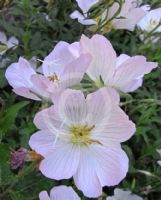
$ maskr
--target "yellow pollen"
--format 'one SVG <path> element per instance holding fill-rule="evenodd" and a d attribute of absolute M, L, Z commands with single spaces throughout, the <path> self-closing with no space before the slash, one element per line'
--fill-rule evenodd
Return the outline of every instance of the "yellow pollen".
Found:
<path fill-rule="evenodd" d="M 50 81 L 58 81 L 58 77 L 55 72 L 53 75 L 49 76 L 48 77 Z"/>
<path fill-rule="evenodd" d="M 75 144 L 84 145 L 89 145 L 94 143 L 102 145 L 99 141 L 95 140 L 90 138 L 90 134 L 91 132 L 95 127 L 95 125 L 89 126 L 87 124 L 85 125 L 80 125 L 74 126 L 70 128 L 70 132 L 72 135 L 71 139 L 71 143 Z"/>

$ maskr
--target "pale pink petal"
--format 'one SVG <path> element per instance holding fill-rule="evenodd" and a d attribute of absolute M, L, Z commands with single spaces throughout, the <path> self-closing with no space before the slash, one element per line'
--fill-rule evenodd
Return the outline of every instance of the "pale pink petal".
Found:
<path fill-rule="evenodd" d="M 90 39 L 83 35 L 80 40 L 81 50 L 84 53 L 90 53 L 92 57 L 92 60 L 89 67 L 87 71 L 87 73 L 93 81 L 98 82 L 100 82 L 100 76 L 103 80 L 103 81 L 107 83 L 112 77 L 114 73 L 114 71 L 116 64 L 116 54 L 110 42 L 103 36 L 99 35 L 95 35 Z"/>
<path fill-rule="evenodd" d="M 84 13 L 88 12 L 89 9 L 95 4 L 99 2 L 99 0 L 76 0 L 79 6 L 83 12 Z"/>
<path fill-rule="evenodd" d="M 93 152 L 95 161 L 95 165 L 96 173 L 102 186 L 111 186 L 118 185 L 125 177 L 128 171 L 128 158 L 124 151 L 120 148 L 119 147 L 115 148 L 107 148 L 100 145 L 96 145 L 98 146 L 93 146 Z"/>
<path fill-rule="evenodd" d="M 92 138 L 96 140 L 98 140 L 103 144 L 107 145 L 113 142 L 117 142 L 118 143 L 123 142 L 127 140 L 132 137 L 136 130 L 135 125 L 132 121 L 130 121 L 128 116 L 124 113 L 125 112 L 118 107 L 119 106 L 112 105 L 113 107 L 111 111 L 111 113 L 109 113 L 110 117 L 109 116 L 108 122 L 107 120 L 105 125 L 105 123 L 98 126 L 93 130 Z"/>
<path fill-rule="evenodd" d="M 11 86 L 15 89 L 16 88 L 23 87 L 30 88 L 32 87 L 32 83 L 30 79 L 33 74 L 37 74 L 35 72 L 30 65 L 28 61 L 21 57 L 20 56 L 18 63 L 14 63 L 9 66 L 6 71 L 6 75 L 5 73 L 6 78 Z"/>
<path fill-rule="evenodd" d="M 86 101 L 84 95 L 81 91 L 75 90 L 66 89 L 62 94 L 59 100 L 59 113 L 62 119 L 63 118 L 65 122 L 66 123 L 70 125 L 71 124 L 78 124 L 82 122 L 85 118 L 87 114 Z"/>
<path fill-rule="evenodd" d="M 45 191 L 43 191 L 39 193 L 39 200 L 53 200 L 51 199 L 50 198 L 47 192 Z"/>
<path fill-rule="evenodd" d="M 120 65 L 121 67 L 122 62 L 123 63 L 131 57 L 125 54 L 121 54 L 121 55 L 117 57 L 116 64 L 116 70 Z"/>
<path fill-rule="evenodd" d="M 135 125 L 131 122 L 126 114 L 120 109 L 119 104 L 120 100 L 119 95 L 114 89 L 110 88 L 102 88 L 97 91 L 88 95 L 87 98 L 87 106 L 88 112 L 86 120 L 88 124 L 93 125 L 95 125 L 95 127 L 92 131 L 92 138 L 99 141 L 103 144 L 109 144 L 115 142 L 119 143 L 127 140 L 134 134 L 135 130 Z"/>
<path fill-rule="evenodd" d="M 119 29 L 126 29 L 132 31 L 134 30 L 136 24 L 144 17 L 146 13 L 143 9 L 139 8 L 136 8 L 130 11 L 129 12 L 129 13 L 122 17 L 125 17 L 122 19 L 116 19 L 112 21 L 112 26 L 113 24 L 114 28 Z"/>
<path fill-rule="evenodd" d="M 108 121 L 111 113 L 112 105 L 114 105 L 118 106 L 120 99 L 119 101 L 119 96 L 117 92 L 114 89 L 110 88 L 101 88 L 95 92 L 87 95 L 87 107 L 88 109 L 87 122 L 91 124 L 92 125 L 94 124 L 98 126 L 99 127 L 103 124 L 107 124 Z"/>
<path fill-rule="evenodd" d="M 95 170 L 96 163 L 94 159 L 93 160 L 94 154 L 95 153 L 91 151 L 91 145 L 90 147 L 86 147 L 86 146 L 81 148 L 81 152 L 79 166 L 77 171 L 75 175 L 74 176 L 74 181 L 78 189 L 82 191 L 85 196 L 90 197 L 97 197 L 101 195 L 102 193 L 102 189 L 101 184 Z"/>
<path fill-rule="evenodd" d="M 31 81 L 33 85 L 31 89 L 31 90 L 41 98 L 48 100 L 50 99 L 51 95 L 49 91 L 48 90 L 49 87 L 52 83 L 47 77 L 37 74 L 31 76 Z"/>
<path fill-rule="evenodd" d="M 37 95 L 32 92 L 33 91 L 29 89 L 24 87 L 21 87 L 17 88 L 13 89 L 13 90 L 16 94 L 24 97 L 27 98 L 34 100 L 41 101 L 41 100 Z"/>
<path fill-rule="evenodd" d="M 34 124 L 38 127 L 36 128 L 43 129 L 47 129 L 51 130 L 60 129 L 61 126 L 61 129 L 67 129 L 67 128 L 64 123 L 62 126 L 63 117 L 62 120 L 59 115 L 57 109 L 56 111 L 55 106 L 56 105 L 52 106 L 39 112 L 35 115 L 34 122 Z"/>
<path fill-rule="evenodd" d="M 71 44 L 71 46 L 70 44 L 68 48 L 72 55 L 76 58 L 78 58 L 80 55 L 80 46 L 79 42 L 75 42 Z"/>
<path fill-rule="evenodd" d="M 58 187 L 54 187 L 51 191 L 50 193 L 51 199 L 52 200 L 80 200 L 80 199 L 76 193 L 73 189 L 72 187 L 62 186 L 56 186 Z"/>
<path fill-rule="evenodd" d="M 66 143 L 65 142 L 61 143 L 58 141 L 52 154 L 46 157 L 41 163 L 39 168 L 43 175 L 49 178 L 56 179 L 56 180 L 67 179 L 71 178 L 75 173 L 78 167 L 80 156 L 80 150 L 77 146 Z"/>
<path fill-rule="evenodd" d="M 135 79 L 131 84 L 131 88 L 129 84 L 129 92 L 133 92 L 138 89 L 138 88 L 142 86 L 143 82 L 143 78 L 138 78 L 140 79 Z"/>
<path fill-rule="evenodd" d="M 136 84 L 136 80 L 140 77 L 142 77 L 146 74 L 150 73 L 152 69 L 156 68 L 157 67 L 157 63 L 151 62 L 147 62 L 145 57 L 143 56 L 135 56 L 128 59 L 119 66 L 118 67 L 114 77 L 113 80 L 112 86 L 113 86 L 119 90 L 126 92 L 131 91 L 131 89 L 133 86 L 133 84 Z"/>
<path fill-rule="evenodd" d="M 132 0 L 128 0 L 124 2 L 122 6 L 121 11 L 117 17 L 111 21 L 111 25 L 112 24 L 114 28 L 119 29 L 126 29 L 132 31 L 134 30 L 136 24 L 145 16 L 146 12 L 140 7 L 136 7 L 138 6 L 133 3 L 136 3 Z M 113 16 L 115 14 L 119 7 L 119 4 L 115 2 L 109 10 L 109 18 Z"/>
<path fill-rule="evenodd" d="M 68 63 L 72 62 L 73 58 L 73 56 L 69 50 L 68 49 L 70 45 L 71 44 L 65 43 L 67 42 L 60 41 L 55 47 L 51 53 L 46 57 L 45 58 L 42 67 L 44 75 L 48 77 L 48 76 L 52 76 L 55 72 L 58 77 L 62 74 L 62 73 L 64 69 L 64 66 Z"/>
<path fill-rule="evenodd" d="M 39 131 L 34 134 L 30 137 L 29 143 L 30 147 L 38 153 L 45 157 L 46 156 L 54 153 L 55 151 L 54 146 L 55 148 L 54 144 L 55 140 L 55 134 L 48 130 L 41 130 L 43 131 Z"/>
<path fill-rule="evenodd" d="M 66 66 L 63 73 L 60 78 L 60 86 L 64 88 L 67 88 L 74 85 L 78 84 L 82 80 L 85 73 L 91 61 L 91 56 L 88 54 L 82 54 L 81 56 L 72 62 L 66 65 Z"/>

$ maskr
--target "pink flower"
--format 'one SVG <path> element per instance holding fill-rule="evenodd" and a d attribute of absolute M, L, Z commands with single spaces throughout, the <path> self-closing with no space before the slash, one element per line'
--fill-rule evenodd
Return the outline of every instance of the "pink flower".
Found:
<path fill-rule="evenodd" d="M 62 186 L 56 186 L 58 187 L 53 187 L 55 188 L 51 189 L 50 193 L 50 197 L 46 191 L 44 191 L 40 192 L 39 197 L 40 200 L 80 200 L 80 199 L 76 193 L 73 189 L 72 187 Z"/>
<path fill-rule="evenodd" d="M 74 85 L 80 82 L 89 64 L 90 60 L 90 55 L 79 54 L 74 51 L 76 43 L 71 44 L 71 45 L 65 42 L 59 42 L 54 49 L 44 60 L 42 67 L 42 74 L 37 74 L 28 61 L 21 57 L 19 59 L 18 63 L 14 63 L 9 66 L 6 72 L 6 77 L 9 83 L 13 87 L 13 91 L 17 94 L 24 97 L 36 100 L 46 99 L 44 100 L 50 101 L 51 95 L 57 94 L 63 89 Z"/>
<path fill-rule="evenodd" d="M 157 67 L 157 63 L 151 62 L 147 62 L 145 57 L 143 56 L 135 56 L 131 57 L 127 55 L 123 54 L 121 54 L 118 58 L 110 42 L 103 36 L 99 35 L 95 35 L 90 39 L 83 35 L 80 41 L 80 44 L 82 53 L 90 53 L 92 57 L 92 60 L 87 71 L 87 73 L 92 80 L 96 83 L 96 85 L 100 87 L 102 85 L 109 86 L 123 92 L 130 92 L 134 91 L 139 88 L 142 84 L 144 75 L 150 73 L 152 69 L 156 68 Z"/>
<path fill-rule="evenodd" d="M 76 10 L 69 16 L 73 19 L 78 19 L 78 20 L 81 24 L 88 25 L 98 25 L 98 20 L 100 25 L 100 22 L 111 20 L 110 21 L 107 25 L 107 30 L 109 30 L 109 27 L 116 29 L 126 29 L 132 31 L 134 30 L 136 24 L 145 16 L 146 12 L 142 7 L 140 7 L 141 2 L 137 3 L 139 2 L 136 0 L 124 0 L 126 1 L 122 2 L 122 6 L 120 11 L 115 18 L 113 18 L 118 10 L 119 8 L 119 4 L 116 2 L 114 3 L 98 17 L 95 19 L 89 19 L 87 13 L 90 9 L 93 6 L 97 3 L 99 3 L 99 0 L 85 0 L 87 1 L 81 0 L 77 0 L 77 2 L 83 13 L 82 15 L 79 11 Z M 106 29 L 106 25 L 104 28 Z"/>
<path fill-rule="evenodd" d="M 124 179 L 128 170 L 128 159 L 126 154 L 121 148 L 120 143 L 129 139 L 135 133 L 135 125 L 131 122 L 126 114 L 119 108 L 119 96 L 117 92 L 111 88 L 102 88 L 96 92 L 89 94 L 86 99 L 82 92 L 74 90 L 68 89 L 63 92 L 55 105 L 38 113 L 35 117 L 34 121 L 35 125 L 41 130 L 31 136 L 29 143 L 30 147 L 44 157 L 44 159 L 40 164 L 40 170 L 46 177 L 58 180 L 71 178 L 73 176 L 76 186 L 88 197 L 97 197 L 102 194 L 102 186 L 111 186 L 116 185 L 123 179 Z"/>

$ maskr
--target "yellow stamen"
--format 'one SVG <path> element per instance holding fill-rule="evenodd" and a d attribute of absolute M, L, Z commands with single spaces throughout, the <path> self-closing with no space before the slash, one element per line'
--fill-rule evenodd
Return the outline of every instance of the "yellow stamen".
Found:
<path fill-rule="evenodd" d="M 50 81 L 58 81 L 58 77 L 55 72 L 53 75 L 49 76 L 48 77 Z"/>

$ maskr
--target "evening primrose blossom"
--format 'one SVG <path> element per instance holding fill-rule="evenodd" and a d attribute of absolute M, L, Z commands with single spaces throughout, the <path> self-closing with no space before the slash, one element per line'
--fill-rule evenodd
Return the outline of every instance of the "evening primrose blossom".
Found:
<path fill-rule="evenodd" d="M 91 59 L 90 55 L 84 54 L 80 54 L 77 56 L 69 50 L 69 46 L 74 52 L 74 46 L 72 43 L 71 45 L 62 41 L 57 44 L 52 52 L 47 56 L 45 58 L 42 65 L 41 74 L 36 72 L 36 69 L 33 68 L 33 63 L 29 62 L 25 58 L 20 57 L 17 63 L 13 63 L 7 68 L 5 76 L 9 83 L 13 87 L 13 91 L 17 94 L 24 97 L 35 100 L 42 100 L 50 101 L 52 96 L 55 94 L 57 96 L 62 90 L 78 83 L 81 81 Z"/>
<path fill-rule="evenodd" d="M 147 62 L 145 57 L 143 56 L 135 56 L 131 57 L 125 54 L 121 54 L 121 55 L 117 57 L 116 53 L 111 44 L 110 41 L 103 36 L 101 35 L 95 35 L 91 38 L 89 38 L 84 35 L 81 37 L 80 44 L 80 48 L 82 53 L 89 53 L 92 57 L 92 61 L 91 61 L 86 73 L 87 73 L 89 77 L 93 80 L 98 87 L 110 86 L 122 92 L 132 92 L 139 88 L 142 84 L 144 75 L 150 73 L 153 69 L 157 67 L 157 63 L 153 62 Z"/>
<path fill-rule="evenodd" d="M 125 191 L 121 189 L 117 188 L 114 190 L 114 196 L 109 196 L 105 199 L 108 200 L 143 200 L 143 198 L 142 198 L 137 195 L 131 193 L 131 191 Z"/>
<path fill-rule="evenodd" d="M 141 30 L 148 32 L 150 32 L 154 30 L 155 34 L 157 32 L 161 32 L 161 7 L 159 8 L 158 8 L 148 11 L 148 12 L 137 25 Z"/>
<path fill-rule="evenodd" d="M 12 48 L 16 48 L 18 46 L 19 42 L 17 38 L 13 36 L 11 37 L 7 40 L 7 35 L 6 37 L 5 33 L 0 31 L 0 55 L 6 54 L 5 53 L 6 51 Z"/>
<path fill-rule="evenodd" d="M 80 199 L 76 193 L 73 189 L 72 187 L 68 187 L 63 185 L 62 186 L 58 186 L 51 189 L 50 193 L 50 197 L 46 191 L 44 191 L 40 192 L 39 196 L 39 200 L 80 200 Z"/>
<path fill-rule="evenodd" d="M 121 180 L 125 178 L 128 170 L 128 158 L 125 152 L 121 148 L 120 143 L 129 139 L 135 133 L 135 125 L 130 121 L 128 117 L 119 106 L 119 96 L 117 92 L 111 88 L 103 88 L 93 93 L 88 94 L 86 99 L 81 91 L 66 89 L 60 96 L 57 102 L 52 106 L 36 114 L 34 121 L 35 124 L 40 130 L 31 136 L 29 143 L 31 148 L 44 157 L 39 168 L 43 175 L 49 178 L 57 180 L 73 178 L 76 186 L 88 197 L 97 197 L 101 195 L 103 186 L 111 186 L 119 184 Z"/>
<path fill-rule="evenodd" d="M 106 24 L 103 28 L 108 31 L 111 29 L 126 29 L 132 31 L 134 30 L 136 24 L 145 16 L 146 12 L 145 10 L 141 8 L 140 3 L 141 5 L 141 1 L 138 2 L 137 0 L 128 0 L 122 1 L 122 6 L 120 12 L 115 16 L 117 17 L 113 18 L 119 9 L 119 4 L 116 2 L 115 2 L 106 10 L 98 17 L 95 19 L 89 19 L 87 15 L 87 13 L 91 7 L 95 5 L 97 3 L 99 3 L 99 0 L 86 0 L 86 4 L 84 0 L 77 0 L 77 2 L 83 14 L 76 10 L 69 16 L 73 19 L 77 19 L 81 24 L 88 25 L 98 25 L 98 21 L 99 23 L 101 22 L 110 20 L 108 24 Z"/>

